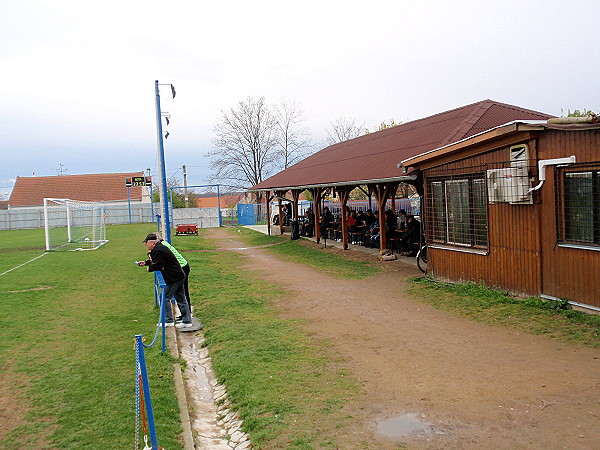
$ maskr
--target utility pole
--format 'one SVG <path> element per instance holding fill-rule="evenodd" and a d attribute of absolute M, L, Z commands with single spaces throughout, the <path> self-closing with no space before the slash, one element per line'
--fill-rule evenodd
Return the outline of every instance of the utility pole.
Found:
<path fill-rule="evenodd" d="M 187 187 L 187 177 L 186 166 L 185 163 L 182 167 L 183 171 L 184 191 L 185 208 L 188 208 L 189 206 L 189 201 Z"/>
<path fill-rule="evenodd" d="M 171 236 L 169 212 L 168 206 L 166 173 L 164 151 L 161 115 L 159 84 L 158 79 L 155 82 L 155 102 L 156 110 L 157 132 L 157 146 L 159 166 L 159 176 L 160 182 L 159 187 L 161 203 L 161 222 L 162 234 L 165 240 L 170 243 L 171 241 Z"/>

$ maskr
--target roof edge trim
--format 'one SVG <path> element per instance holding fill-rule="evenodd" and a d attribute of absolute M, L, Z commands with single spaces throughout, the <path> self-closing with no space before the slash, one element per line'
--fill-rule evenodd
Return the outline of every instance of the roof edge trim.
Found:
<path fill-rule="evenodd" d="M 519 124 L 529 125 L 534 127 L 546 124 L 547 120 L 515 120 L 502 125 L 500 125 L 490 129 L 466 138 L 426 152 L 401 161 L 398 165 L 398 167 L 409 167 L 405 165 L 412 161 L 419 160 L 428 155 L 442 151 L 451 147 L 458 146 L 468 141 L 470 141 L 488 134 L 494 133 L 503 128 L 507 128 L 506 130 L 498 134 L 499 135 L 515 131 L 518 131 Z"/>
<path fill-rule="evenodd" d="M 372 184 L 386 182 L 392 182 L 413 181 L 417 179 L 416 175 L 407 175 L 403 176 L 389 178 L 368 180 L 360 180 L 343 182 L 325 183 L 299 186 L 277 187 L 254 189 L 247 189 L 248 192 L 263 192 L 279 190 L 307 189 L 323 187 L 331 187 L 342 186 L 359 185 Z"/>

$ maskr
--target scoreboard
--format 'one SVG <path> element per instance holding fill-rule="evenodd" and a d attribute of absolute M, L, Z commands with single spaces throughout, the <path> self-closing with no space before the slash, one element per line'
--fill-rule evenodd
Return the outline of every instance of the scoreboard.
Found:
<path fill-rule="evenodd" d="M 152 177 L 136 176 L 138 177 L 129 177 L 125 178 L 125 186 L 128 187 L 152 186 Z"/>

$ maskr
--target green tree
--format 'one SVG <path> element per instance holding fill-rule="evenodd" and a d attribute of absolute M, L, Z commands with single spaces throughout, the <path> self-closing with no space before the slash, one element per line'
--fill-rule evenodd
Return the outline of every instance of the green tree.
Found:
<path fill-rule="evenodd" d="M 169 192 L 173 191 L 172 198 L 172 208 L 185 208 L 185 204 L 184 199 L 182 194 L 174 190 L 169 189 Z M 153 200 L 155 203 L 160 202 L 160 195 L 158 191 L 158 186 L 153 187 Z M 171 195 L 168 200 L 171 202 Z"/>

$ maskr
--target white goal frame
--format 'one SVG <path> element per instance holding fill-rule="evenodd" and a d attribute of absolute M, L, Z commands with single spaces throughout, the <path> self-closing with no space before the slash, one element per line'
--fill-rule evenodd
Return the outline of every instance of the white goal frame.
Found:
<path fill-rule="evenodd" d="M 44 218 L 46 251 L 65 251 L 94 250 L 108 242 L 106 238 L 106 213 L 102 203 L 79 201 L 70 199 L 44 198 Z"/>

